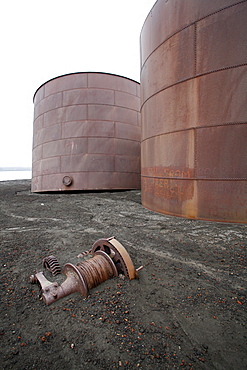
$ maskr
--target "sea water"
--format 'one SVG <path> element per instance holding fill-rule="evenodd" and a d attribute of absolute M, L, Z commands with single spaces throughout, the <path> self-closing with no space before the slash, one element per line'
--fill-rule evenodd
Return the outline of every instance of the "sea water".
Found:
<path fill-rule="evenodd" d="M 31 179 L 32 175 L 32 171 L 0 171 L 0 181 L 16 180 L 21 179 Z"/>

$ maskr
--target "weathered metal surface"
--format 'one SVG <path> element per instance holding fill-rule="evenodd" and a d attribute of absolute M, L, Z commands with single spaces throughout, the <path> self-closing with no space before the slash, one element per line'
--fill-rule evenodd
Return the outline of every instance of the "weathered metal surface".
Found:
<path fill-rule="evenodd" d="M 140 113 L 140 87 L 138 82 L 120 76 L 102 73 L 76 73 L 55 78 L 42 85 L 36 92 L 34 98 L 33 159 L 32 192 L 53 191 L 61 191 L 109 189 L 133 189 L 140 188 L 140 142 L 141 136 Z"/>
<path fill-rule="evenodd" d="M 133 263 L 128 253 L 122 244 L 121 244 L 113 237 L 105 239 L 101 239 L 95 242 L 92 248 L 92 253 L 96 253 L 98 251 L 103 251 L 109 255 L 112 259 L 116 266 L 117 270 L 119 274 L 123 274 L 131 280 L 137 277 L 138 277 L 136 270 L 134 267 Z"/>
<path fill-rule="evenodd" d="M 149 209 L 163 213 L 191 218 L 232 222 L 247 222 L 247 217 L 247 105 L 246 96 L 247 50 L 246 36 L 247 32 L 247 2 L 231 0 L 187 0 L 183 1 L 175 0 L 158 0 L 147 17 L 141 33 L 141 101 L 142 135 L 141 153 L 142 167 L 142 204 Z"/>
<path fill-rule="evenodd" d="M 51 282 L 40 272 L 30 276 L 30 283 L 39 283 L 41 289 L 42 297 L 47 306 L 49 305 L 57 300 L 75 292 L 81 293 L 85 297 L 89 295 L 89 290 L 97 286 L 107 280 L 122 273 L 130 280 L 138 277 L 138 271 L 144 267 L 140 266 L 136 271 L 128 253 L 124 247 L 113 237 L 109 238 L 101 239 L 95 242 L 90 251 L 86 251 L 86 254 L 93 254 L 92 258 L 80 262 L 75 266 L 70 263 L 65 264 L 62 271 L 65 276 L 66 274 L 66 280 L 60 285 L 56 282 Z M 54 276 L 57 272 L 57 262 L 55 256 L 48 256 L 43 261 L 43 267 L 47 268 Z M 55 264 L 55 269 L 53 268 Z"/>
<path fill-rule="evenodd" d="M 45 268 L 52 273 L 53 276 L 57 276 L 56 275 L 61 273 L 61 268 L 59 263 L 57 259 L 52 254 L 51 256 L 45 257 L 42 264 L 44 268 Z"/>

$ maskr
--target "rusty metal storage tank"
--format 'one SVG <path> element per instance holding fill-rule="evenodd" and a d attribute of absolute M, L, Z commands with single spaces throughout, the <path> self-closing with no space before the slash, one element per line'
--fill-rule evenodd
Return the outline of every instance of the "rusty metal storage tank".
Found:
<path fill-rule="evenodd" d="M 39 87 L 34 96 L 33 156 L 32 160 L 33 166 L 31 192 L 110 189 L 140 189 L 140 141 L 141 135 L 140 112 L 140 84 L 130 79 L 116 75 L 104 73 L 84 72 L 60 76 L 50 80 Z"/>
<path fill-rule="evenodd" d="M 141 31 L 141 103 L 142 137 L 141 150 L 142 204 L 151 210 L 172 215 L 208 220 L 245 223 L 247 219 L 247 108 L 246 91 L 247 59 L 247 2 L 234 0 L 158 0 L 148 15 Z"/>

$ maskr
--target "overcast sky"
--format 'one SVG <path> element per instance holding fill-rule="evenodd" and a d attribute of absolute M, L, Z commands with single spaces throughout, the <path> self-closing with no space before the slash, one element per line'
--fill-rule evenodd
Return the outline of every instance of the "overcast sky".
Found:
<path fill-rule="evenodd" d="M 139 81 L 140 68 L 139 45 L 139 38 L 141 29 L 146 17 L 154 4 L 156 0 L 28 0 L 7 0 L 0 3 L 1 65 L 1 87 L 0 91 L 1 113 L 0 152 L 0 166 L 31 166 L 32 160 L 33 102 L 33 96 L 37 88 L 46 81 L 59 75 L 76 72 L 91 71 L 104 72 L 118 74 Z"/>

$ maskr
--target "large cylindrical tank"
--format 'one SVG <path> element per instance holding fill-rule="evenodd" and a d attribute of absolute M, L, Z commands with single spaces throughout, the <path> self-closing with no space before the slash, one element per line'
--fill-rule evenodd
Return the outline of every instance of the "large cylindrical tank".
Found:
<path fill-rule="evenodd" d="M 149 209 L 167 214 L 200 219 L 233 222 L 247 222 L 247 102 L 246 98 L 247 54 L 247 2 L 234 0 L 158 0 L 147 17 L 141 33 L 141 107 L 142 129 L 141 157 L 142 167 L 142 204 Z"/>
<path fill-rule="evenodd" d="M 61 76 L 48 81 L 39 87 L 34 96 L 34 115 L 32 171 L 32 192 L 55 191 L 111 189 L 140 189 L 140 140 L 141 136 L 139 83 L 127 78 L 112 74 L 88 72 L 90 73 L 75 73 Z"/>

